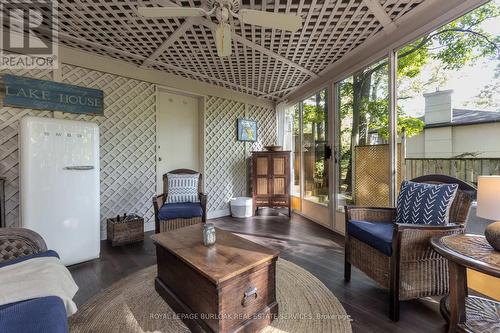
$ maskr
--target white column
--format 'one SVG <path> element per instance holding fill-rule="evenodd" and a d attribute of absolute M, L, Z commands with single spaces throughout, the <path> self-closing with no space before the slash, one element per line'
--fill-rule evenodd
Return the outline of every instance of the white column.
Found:
<path fill-rule="evenodd" d="M 285 126 L 285 114 L 287 106 L 285 102 L 280 102 L 280 103 L 276 105 L 276 119 L 277 133 L 276 144 L 280 146 L 284 146 Z"/>
<path fill-rule="evenodd" d="M 397 146 L 397 51 L 391 50 L 389 54 L 389 138 L 390 160 L 390 205 L 395 207 L 396 203 L 397 186 L 400 184 L 396 184 L 397 180 Z"/>

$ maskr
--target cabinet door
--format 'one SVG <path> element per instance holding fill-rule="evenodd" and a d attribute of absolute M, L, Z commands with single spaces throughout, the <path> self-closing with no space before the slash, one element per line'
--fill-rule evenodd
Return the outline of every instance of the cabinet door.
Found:
<path fill-rule="evenodd" d="M 272 168 L 272 190 L 273 188 L 272 195 L 288 195 L 289 190 L 288 187 L 288 183 L 289 163 L 288 156 L 284 155 L 279 155 L 277 156 L 272 156 L 271 158 L 272 164 L 271 162 Z"/>
<path fill-rule="evenodd" d="M 255 196 L 268 196 L 270 193 L 268 178 L 269 178 L 269 160 L 268 156 L 254 156 L 254 163 L 255 185 Z"/>

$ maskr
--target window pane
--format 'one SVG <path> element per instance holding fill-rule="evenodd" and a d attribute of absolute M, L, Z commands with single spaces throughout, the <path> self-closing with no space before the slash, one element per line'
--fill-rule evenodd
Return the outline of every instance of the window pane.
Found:
<path fill-rule="evenodd" d="M 304 199 L 324 204 L 328 203 L 329 198 L 328 183 L 328 160 L 325 159 L 325 149 L 328 142 L 327 122 L 328 114 L 326 99 L 326 90 L 322 90 L 302 102 L 303 116 L 303 129 L 304 189 Z"/>
<path fill-rule="evenodd" d="M 337 209 L 342 210 L 344 205 L 354 204 L 365 206 L 389 206 L 390 162 L 390 154 L 388 142 L 389 135 L 388 114 L 388 70 L 387 59 L 360 71 L 340 82 L 337 86 L 338 106 L 339 104 L 338 138 L 339 146 L 337 147 L 339 160 L 338 181 L 338 196 Z"/>
<path fill-rule="evenodd" d="M 427 174 L 437 173 L 451 176 L 476 185 L 478 175 L 500 175 L 500 59 L 497 52 L 487 40 L 497 40 L 500 35 L 500 18 L 496 12 L 500 9 L 498 1 L 488 3 L 459 18 L 429 34 L 432 38 L 422 38 L 402 48 L 398 53 L 398 132 L 405 137 L 406 159 L 404 160 L 405 176 L 410 179 Z M 481 34 L 465 33 L 456 29 L 465 25 L 470 26 L 472 31 Z"/>
<path fill-rule="evenodd" d="M 287 109 L 286 112 L 285 141 L 285 145 L 284 149 L 292 151 L 292 161 L 293 165 L 292 172 L 292 180 L 291 195 L 300 196 L 300 125 L 300 106 L 301 105 L 297 104 Z"/>
<path fill-rule="evenodd" d="M 405 172 L 405 179 L 409 180 L 423 175 L 436 174 L 448 175 L 477 186 L 479 175 L 500 175 L 500 60 L 497 49 L 488 41 L 498 40 L 500 33 L 500 18 L 497 13 L 500 8 L 499 0 L 488 3 L 428 34 L 427 38 L 421 38 L 403 47 L 398 53 L 398 133 L 402 136 L 405 154 L 400 166 Z M 482 234 L 489 221 L 476 216 L 476 208 L 474 203 L 467 221 L 467 231 Z M 459 30 L 464 27 L 468 27 L 468 33 Z"/>

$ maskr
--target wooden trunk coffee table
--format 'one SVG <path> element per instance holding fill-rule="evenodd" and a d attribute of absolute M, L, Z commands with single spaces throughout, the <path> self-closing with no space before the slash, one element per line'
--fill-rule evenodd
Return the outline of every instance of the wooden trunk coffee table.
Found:
<path fill-rule="evenodd" d="M 155 289 L 193 332 L 254 332 L 266 326 L 277 316 L 278 306 L 276 299 L 275 283 L 276 263 L 279 252 L 252 242 L 220 229 L 216 228 L 216 244 L 209 247 L 203 246 L 202 235 L 202 223 L 153 235 L 152 238 L 156 246 L 158 270 L 158 275 L 155 281 Z"/>

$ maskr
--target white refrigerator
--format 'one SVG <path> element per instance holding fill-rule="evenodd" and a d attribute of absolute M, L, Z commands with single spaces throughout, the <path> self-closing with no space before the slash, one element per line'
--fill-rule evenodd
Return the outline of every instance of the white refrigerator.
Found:
<path fill-rule="evenodd" d="M 24 117 L 20 123 L 20 173 L 21 219 L 23 227 L 36 231 L 44 238 L 49 249 L 57 251 L 66 266 L 98 258 L 100 251 L 100 201 L 99 162 L 99 130 L 96 123 L 48 118 Z"/>

